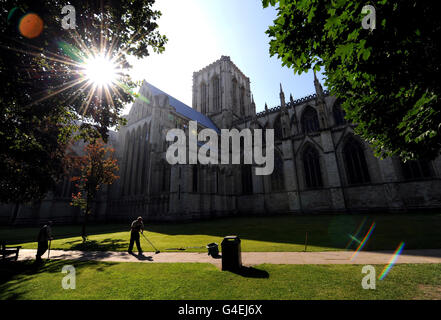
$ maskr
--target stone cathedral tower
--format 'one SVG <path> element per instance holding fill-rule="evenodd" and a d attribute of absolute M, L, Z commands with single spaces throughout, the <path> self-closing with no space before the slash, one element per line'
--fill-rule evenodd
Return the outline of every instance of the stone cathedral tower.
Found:
<path fill-rule="evenodd" d="M 240 120 L 256 114 L 255 105 L 252 100 L 250 88 L 250 79 L 244 75 L 228 56 L 222 56 L 221 58 L 203 69 L 193 74 L 193 98 L 192 107 L 203 114 L 208 116 L 219 128 L 231 128 L 234 121 Z"/>

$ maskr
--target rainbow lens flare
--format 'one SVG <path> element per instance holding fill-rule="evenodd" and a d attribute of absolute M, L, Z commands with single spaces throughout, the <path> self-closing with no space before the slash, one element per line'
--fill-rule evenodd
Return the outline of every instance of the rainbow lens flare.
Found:
<path fill-rule="evenodd" d="M 367 218 L 365 217 L 362 222 L 359 226 L 356 231 L 352 236 L 352 234 L 348 234 L 349 238 L 351 239 L 346 246 L 345 249 L 347 249 L 351 246 L 354 241 L 359 244 L 362 242 L 357 238 L 359 233 L 360 233 L 364 226 L 367 220 Z"/>
<path fill-rule="evenodd" d="M 401 254 L 405 244 L 404 242 L 401 242 L 391 258 L 387 266 L 385 267 L 380 275 L 379 279 L 382 280 L 384 279 L 396 262 L 400 254 Z"/>
<path fill-rule="evenodd" d="M 351 262 L 357 256 L 358 252 L 362 250 L 367 241 L 371 235 L 374 229 L 376 224 L 375 225 L 375 221 L 371 226 L 364 238 L 361 242 L 358 247 L 354 253 L 351 258 Z"/>

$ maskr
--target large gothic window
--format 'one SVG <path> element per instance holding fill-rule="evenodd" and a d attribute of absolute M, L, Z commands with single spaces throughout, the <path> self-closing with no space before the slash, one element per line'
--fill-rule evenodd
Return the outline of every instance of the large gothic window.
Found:
<path fill-rule="evenodd" d="M 281 119 L 280 115 L 275 119 L 274 124 L 274 135 L 276 140 L 281 140 L 283 137 L 283 133 Z"/>
<path fill-rule="evenodd" d="M 302 115 L 301 124 L 302 122 L 302 129 L 304 133 L 308 133 L 317 131 L 320 129 L 318 117 L 317 113 L 315 109 L 309 106 L 308 105 Z"/>
<path fill-rule="evenodd" d="M 262 139 L 261 140 L 262 146 L 266 144 L 266 129 L 259 124 L 260 123 L 255 122 L 251 124 L 251 127 L 253 136 L 253 138 L 255 133 L 254 130 L 261 130 Z"/>
<path fill-rule="evenodd" d="M 197 192 L 198 190 L 198 168 L 195 164 L 192 168 L 192 188 L 193 192 Z"/>
<path fill-rule="evenodd" d="M 213 93 L 213 109 L 215 112 L 220 111 L 220 82 L 218 77 L 216 76 L 212 79 Z"/>
<path fill-rule="evenodd" d="M 234 78 L 232 81 L 232 100 L 233 108 L 237 108 L 237 80 Z"/>
<path fill-rule="evenodd" d="M 366 183 L 370 182 L 370 177 L 367 165 L 363 148 L 359 142 L 355 138 L 350 138 L 346 143 L 343 149 L 343 153 L 345 162 L 347 175 L 349 184 L 359 184 Z"/>
<path fill-rule="evenodd" d="M 144 139 L 143 145 L 144 143 L 143 150 L 142 164 L 141 177 L 141 193 L 145 193 L 145 192 L 147 188 L 147 177 L 148 161 L 149 135 L 149 126 L 145 126 L 143 130 L 143 141 Z"/>
<path fill-rule="evenodd" d="M 342 105 L 338 102 L 336 102 L 333 107 L 333 115 L 336 127 L 337 126 L 344 125 L 346 122 L 345 117 L 345 113 L 341 106 Z"/>
<path fill-rule="evenodd" d="M 324 186 L 323 185 L 320 164 L 320 158 L 319 154 L 317 150 L 311 146 L 308 146 L 304 151 L 303 155 L 303 159 L 305 179 L 306 184 L 307 188 L 315 188 Z"/>
<path fill-rule="evenodd" d="M 170 166 L 167 164 L 163 164 L 161 169 L 162 173 L 161 190 L 163 192 L 168 192 L 170 189 L 170 172 L 171 174 Z"/>
<path fill-rule="evenodd" d="M 280 191 L 284 190 L 284 185 L 283 164 L 283 160 L 280 155 L 276 152 L 274 155 L 275 156 L 274 163 L 274 169 L 272 174 L 271 175 L 271 189 L 273 192 L 276 191 Z"/>
<path fill-rule="evenodd" d="M 242 168 L 242 190 L 243 194 L 249 194 L 253 193 L 252 173 L 252 166 L 250 165 L 243 165 Z"/>
<path fill-rule="evenodd" d="M 204 83 L 202 83 L 201 86 L 201 113 L 204 114 L 206 113 L 207 109 L 207 100 L 208 96 L 207 91 L 207 85 Z"/>
<path fill-rule="evenodd" d="M 245 91 L 244 87 L 241 87 L 240 90 L 240 112 L 241 116 L 244 116 L 245 114 Z"/>
<path fill-rule="evenodd" d="M 291 126 L 291 130 L 292 134 L 297 134 L 298 132 L 298 123 L 297 118 L 295 113 L 294 113 L 290 121 Z"/>
<path fill-rule="evenodd" d="M 216 193 L 219 193 L 219 179 L 220 171 L 219 167 L 216 167 L 215 172 L 215 179 L 216 179 L 215 183 L 215 187 Z"/>
<path fill-rule="evenodd" d="M 433 176 L 432 171 L 430 167 L 430 163 L 428 161 L 422 160 L 415 160 L 411 161 L 403 162 L 401 164 L 404 180 L 413 180 L 418 179 L 429 178 Z"/>

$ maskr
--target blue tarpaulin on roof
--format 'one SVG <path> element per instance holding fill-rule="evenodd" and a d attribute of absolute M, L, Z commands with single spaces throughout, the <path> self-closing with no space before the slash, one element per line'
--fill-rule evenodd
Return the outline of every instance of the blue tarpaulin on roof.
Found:
<path fill-rule="evenodd" d="M 196 121 L 202 125 L 206 127 L 214 130 L 219 133 L 221 132 L 212 121 L 207 117 L 196 110 L 190 107 L 166 93 L 152 85 L 146 81 L 143 83 L 145 83 L 154 96 L 162 94 L 168 96 L 170 105 L 175 108 L 176 112 L 181 115 L 189 119 Z"/>

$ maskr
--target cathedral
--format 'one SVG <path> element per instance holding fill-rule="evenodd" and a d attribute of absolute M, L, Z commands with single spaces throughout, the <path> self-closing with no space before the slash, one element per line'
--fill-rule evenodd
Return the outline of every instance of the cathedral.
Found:
<path fill-rule="evenodd" d="M 382 213 L 441 208 L 441 156 L 433 161 L 409 161 L 405 163 L 394 157 L 380 159 L 375 157 L 368 143 L 353 133 L 355 125 L 346 121 L 339 101 L 323 89 L 315 76 L 315 94 L 296 100 L 290 96 L 288 100 L 280 85 L 280 106 L 257 113 L 250 87 L 250 80 L 227 56 L 223 57 L 193 74 L 192 107 L 188 106 L 144 80 L 138 96 L 126 118 L 128 123 L 118 131 L 110 133 L 109 143 L 115 148 L 120 169 L 118 181 L 102 190 L 95 204 L 92 220 L 128 222 L 141 215 L 148 221 L 179 221 L 226 216 L 247 215 L 378 212 Z M 221 129 L 274 129 L 274 169 L 271 175 L 254 175 L 255 164 L 240 164 L 198 165 L 182 164 L 170 165 L 166 160 L 167 147 L 171 144 L 165 140 L 168 130 L 178 128 L 188 131 L 188 121 L 198 121 L 198 129 L 209 128 L 219 133 Z M 74 186 L 67 176 L 41 203 L 20 207 L 16 222 L 26 224 L 50 219 L 62 223 L 81 222 L 82 216 L 80 210 L 69 205 Z M 1 205 L 0 210 L 0 222 L 7 222 L 13 209 L 12 205 Z"/>

